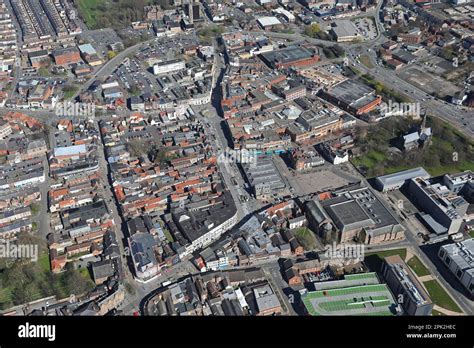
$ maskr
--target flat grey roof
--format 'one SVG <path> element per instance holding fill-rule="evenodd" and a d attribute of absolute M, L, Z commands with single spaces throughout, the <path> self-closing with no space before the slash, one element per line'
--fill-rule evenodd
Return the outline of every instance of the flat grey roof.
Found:
<path fill-rule="evenodd" d="M 285 48 L 268 52 L 262 53 L 261 56 L 265 58 L 268 62 L 273 63 L 289 63 L 297 61 L 311 57 L 314 54 L 310 50 L 304 47 L 290 46 Z"/>
<path fill-rule="evenodd" d="M 337 35 L 338 38 L 343 37 L 348 37 L 357 36 L 357 29 L 353 23 L 349 20 L 341 20 L 335 22 L 336 26 L 332 28 L 333 32 Z"/>
<path fill-rule="evenodd" d="M 425 169 L 421 167 L 417 167 L 403 171 L 382 176 L 377 177 L 376 179 L 378 183 L 384 186 L 388 186 L 399 185 L 403 184 L 406 181 L 410 179 L 419 177 L 428 178 L 431 176 Z"/>
<path fill-rule="evenodd" d="M 349 79 L 336 84 L 333 88 L 329 90 L 329 94 L 338 99 L 349 105 L 362 102 L 366 104 L 369 101 L 363 101 L 363 100 L 371 97 L 375 99 L 375 90 L 368 86 L 356 81 Z"/>
<path fill-rule="evenodd" d="M 327 207 L 326 209 L 333 220 L 338 227 L 343 231 L 362 227 L 368 225 L 375 224 L 366 213 L 355 200 L 351 200 L 332 205 Z"/>
<path fill-rule="evenodd" d="M 420 214 L 420 217 L 423 221 L 435 234 L 439 235 L 443 234 L 447 232 L 447 228 L 440 224 L 435 220 L 434 220 L 432 216 L 428 214 Z"/>
<path fill-rule="evenodd" d="M 452 261 L 456 263 L 460 269 L 465 270 L 470 270 L 474 270 L 474 238 L 471 238 L 459 243 L 455 243 L 442 246 L 441 248 L 445 250 L 452 260 Z"/>
<path fill-rule="evenodd" d="M 369 227 L 373 233 L 383 233 L 387 228 L 394 227 L 398 229 L 403 229 L 391 212 L 377 197 L 367 186 L 352 190 L 342 191 L 337 197 L 321 201 L 322 205 L 339 229 L 343 232 L 358 228 Z"/>

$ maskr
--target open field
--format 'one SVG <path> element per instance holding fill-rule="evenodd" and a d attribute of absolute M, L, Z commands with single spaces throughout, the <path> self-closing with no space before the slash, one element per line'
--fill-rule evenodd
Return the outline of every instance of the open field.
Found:
<path fill-rule="evenodd" d="M 408 82 L 413 85 L 429 94 L 436 93 L 440 98 L 444 98 L 446 95 L 450 96 L 461 89 L 449 81 L 447 81 L 443 78 L 421 70 L 417 67 L 412 67 L 403 70 L 400 74 L 400 77 Z"/>

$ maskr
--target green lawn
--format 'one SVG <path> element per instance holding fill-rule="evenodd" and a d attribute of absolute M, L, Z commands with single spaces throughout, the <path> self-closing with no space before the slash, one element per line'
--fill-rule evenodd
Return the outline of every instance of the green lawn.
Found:
<path fill-rule="evenodd" d="M 358 166 L 364 166 L 368 168 L 371 168 L 375 166 L 378 162 L 382 162 L 386 159 L 386 155 L 383 153 L 379 151 L 375 150 L 370 150 L 366 155 L 358 157 L 353 160 L 353 163 Z"/>
<path fill-rule="evenodd" d="M 37 263 L 24 264 L 21 268 L 17 268 L 16 272 L 20 272 L 18 276 L 13 278 L 7 278 L 5 274 L 8 270 L 0 274 L 0 281 L 3 287 L 0 287 L 0 310 L 4 310 L 13 306 L 32 301 L 48 296 L 54 295 L 61 299 L 66 297 L 73 293 L 77 295 L 93 289 L 94 285 L 87 269 L 76 270 L 59 274 L 52 274 L 49 268 L 48 254 L 44 253 L 39 258 Z M 21 277 L 25 278 L 22 283 Z"/>
<path fill-rule="evenodd" d="M 51 75 L 51 74 L 48 68 L 44 67 L 42 67 L 38 69 L 38 75 L 42 77 L 50 77 Z"/>
<path fill-rule="evenodd" d="M 360 58 L 360 62 L 365 66 L 370 69 L 372 69 L 374 66 L 370 60 L 369 56 L 365 55 L 362 55 Z"/>
<path fill-rule="evenodd" d="M 400 255 L 400 257 L 404 260 L 405 260 L 406 254 L 406 249 L 395 249 L 393 250 L 388 250 L 372 253 L 368 253 L 365 255 L 365 259 L 364 261 L 370 270 L 379 273 L 381 272 L 382 262 L 383 264 L 383 259 L 388 256 L 396 255 Z"/>
<path fill-rule="evenodd" d="M 445 290 L 441 286 L 436 280 L 425 281 L 424 284 L 432 300 L 435 304 L 446 309 L 456 312 L 462 313 L 462 311 L 456 304 Z"/>
<path fill-rule="evenodd" d="M 0 308 L 6 308 L 12 305 L 11 298 L 12 298 L 11 289 L 8 287 L 3 287 L 5 288 L 0 288 Z"/>
<path fill-rule="evenodd" d="M 86 268 L 82 268 L 80 269 L 79 270 L 80 274 L 86 279 L 90 279 L 91 277 L 89 273 L 89 270 Z"/>
<path fill-rule="evenodd" d="M 174 243 L 174 239 L 170 232 L 170 231 L 165 228 L 163 228 L 164 235 L 165 235 L 168 241 L 172 243 L 173 241 Z"/>
<path fill-rule="evenodd" d="M 74 86 L 75 87 L 64 91 L 64 99 L 68 99 L 72 98 L 79 89 L 78 87 Z"/>
<path fill-rule="evenodd" d="M 317 243 L 316 238 L 313 232 L 309 229 L 305 227 L 304 227 L 294 230 L 296 238 L 301 244 L 305 250 L 311 250 L 315 248 L 316 248 Z"/>
<path fill-rule="evenodd" d="M 50 269 L 50 263 L 49 256 L 48 252 L 43 252 L 38 259 L 38 262 L 40 267 L 44 272 L 48 272 Z"/>
<path fill-rule="evenodd" d="M 381 258 L 394 255 L 400 255 L 400 257 L 404 260 L 406 257 L 406 249 L 395 249 L 391 250 L 387 250 L 376 252 L 370 253 L 370 252 L 365 255 L 367 256 L 372 255 L 376 255 Z"/>
<path fill-rule="evenodd" d="M 471 235 L 469 236 L 474 238 L 474 230 L 470 231 L 469 235 Z"/>
<path fill-rule="evenodd" d="M 418 258 L 417 256 L 413 256 L 413 257 L 409 259 L 407 263 L 410 267 L 416 274 L 416 275 L 420 277 L 425 276 L 430 274 L 429 270 L 426 268 Z"/>
<path fill-rule="evenodd" d="M 432 312 L 432 316 L 445 316 L 445 314 L 443 314 L 443 313 L 433 309 Z"/>
<path fill-rule="evenodd" d="M 99 12 L 100 14 L 100 12 L 97 8 L 99 5 L 100 1 L 96 0 L 77 0 L 76 3 L 81 14 L 86 24 L 89 28 L 95 28 L 97 24 L 96 21 L 96 17 Z"/>

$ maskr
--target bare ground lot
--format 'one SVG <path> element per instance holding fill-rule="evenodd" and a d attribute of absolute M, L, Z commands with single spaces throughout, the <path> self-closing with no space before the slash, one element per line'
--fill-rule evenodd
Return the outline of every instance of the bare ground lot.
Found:
<path fill-rule="evenodd" d="M 428 93 L 428 94 L 437 93 L 443 96 L 448 95 L 450 96 L 461 89 L 458 87 L 442 78 L 423 71 L 416 67 L 410 67 L 410 68 L 402 70 L 399 75 L 404 80 Z"/>

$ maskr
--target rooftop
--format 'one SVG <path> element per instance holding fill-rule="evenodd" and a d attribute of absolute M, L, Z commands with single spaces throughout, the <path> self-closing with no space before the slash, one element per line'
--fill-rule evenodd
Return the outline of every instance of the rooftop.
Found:
<path fill-rule="evenodd" d="M 301 60 L 306 59 L 311 57 L 314 53 L 308 49 L 304 47 L 294 46 L 289 46 L 281 49 L 263 53 L 261 55 L 264 59 L 266 61 L 273 65 L 276 63 L 283 64 L 287 64 Z"/>
<path fill-rule="evenodd" d="M 408 295 L 412 300 L 418 306 L 424 305 L 432 302 L 428 294 L 416 277 L 399 255 L 394 255 L 385 257 L 385 261 L 391 268 L 391 269 L 397 278 L 399 283 L 402 285 Z"/>
<path fill-rule="evenodd" d="M 335 26 L 331 28 L 338 38 L 347 37 L 353 37 L 358 36 L 357 29 L 352 21 L 348 20 L 340 20 L 335 22 Z"/>
<path fill-rule="evenodd" d="M 377 181 L 384 186 L 389 186 L 399 184 L 404 182 L 410 179 L 418 177 L 429 178 L 430 174 L 422 167 L 418 167 L 394 173 L 377 177 Z"/>
<path fill-rule="evenodd" d="M 469 270 L 474 276 L 474 238 L 471 238 L 459 243 L 455 243 L 442 246 L 441 248 L 445 250 L 452 260 L 460 269 L 465 270 Z"/>
<path fill-rule="evenodd" d="M 369 187 L 362 187 L 357 189 L 349 190 L 341 192 L 337 197 L 322 201 L 321 204 L 339 229 L 343 232 L 359 228 L 365 228 L 370 230 L 375 234 L 378 230 L 383 231 L 387 228 L 403 229 L 396 219 L 384 204 L 379 200 Z"/>
<path fill-rule="evenodd" d="M 372 88 L 356 81 L 347 79 L 333 86 L 328 92 L 332 97 L 336 98 L 346 104 L 354 107 L 355 108 L 361 107 L 367 104 L 376 99 L 375 92 Z"/>
<path fill-rule="evenodd" d="M 261 17 L 257 19 L 258 23 L 263 27 L 276 25 L 280 25 L 282 23 L 276 17 L 272 16 L 269 16 L 265 17 Z"/>
<path fill-rule="evenodd" d="M 386 284 L 374 284 L 344 287 L 344 283 L 339 283 L 337 288 L 309 292 L 301 297 L 305 307 L 309 314 L 314 316 L 323 315 L 365 315 L 388 316 L 395 315 L 395 310 L 396 304 Z"/>

